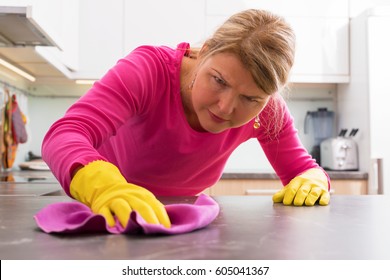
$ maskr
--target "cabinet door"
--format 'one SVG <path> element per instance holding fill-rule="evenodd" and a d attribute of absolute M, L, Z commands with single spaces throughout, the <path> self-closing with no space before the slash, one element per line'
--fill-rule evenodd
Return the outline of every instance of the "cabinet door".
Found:
<path fill-rule="evenodd" d="M 283 187 L 280 181 L 271 179 L 267 180 L 267 179 L 256 180 L 244 179 L 221 179 L 217 184 L 210 188 L 209 193 L 211 195 L 272 195 L 276 192 Z"/>
<path fill-rule="evenodd" d="M 205 39 L 205 0 L 188 0 L 184 1 L 178 0 L 167 0 L 163 1 L 147 0 L 142 1 L 125 1 L 124 14 L 125 14 L 124 23 L 124 39 L 125 51 L 128 52 L 141 45 L 165 45 L 174 47 L 181 42 L 188 42 L 193 46 L 200 46 Z"/>
<path fill-rule="evenodd" d="M 209 189 L 206 193 L 210 195 L 272 195 L 283 187 L 279 180 L 271 179 L 221 179 L 218 183 Z M 363 195 L 367 194 L 367 189 L 368 185 L 367 180 L 332 180 L 332 185 L 331 194 L 340 195 Z"/>
<path fill-rule="evenodd" d="M 349 30 L 348 1 L 344 0 L 340 1 L 306 1 L 302 0 L 294 1 L 280 0 L 276 1 L 256 0 L 229 1 L 219 0 L 208 0 L 206 10 L 206 35 L 208 36 L 231 15 L 239 11 L 250 8 L 266 9 L 285 17 L 287 21 L 291 24 L 296 34 L 296 53 L 295 64 L 292 70 L 291 82 L 302 83 L 345 83 L 349 81 Z M 228 1 L 229 5 L 225 5 Z"/>
<path fill-rule="evenodd" d="M 274 1 L 266 0 L 207 0 L 206 13 L 209 15 L 229 15 L 237 12 L 241 10 L 253 8 L 258 9 L 268 10 L 283 16 L 304 17 L 348 17 L 349 13 L 349 1 L 347 0 L 310 1 L 304 0 L 272 0 Z"/>
<path fill-rule="evenodd" d="M 296 34 L 296 52 L 295 63 L 292 70 L 291 82 L 310 82 L 331 83 L 348 82 L 349 76 L 349 22 L 348 18 L 287 18 L 294 29 Z"/>
<path fill-rule="evenodd" d="M 85 0 L 79 1 L 80 17 L 80 28 L 79 69 L 75 78 L 94 79 L 98 79 L 123 56 L 123 1 L 95 0 Z"/>
<path fill-rule="evenodd" d="M 367 180 L 332 180 L 332 187 L 331 194 L 340 195 L 363 195 L 368 194 L 368 184 Z"/>

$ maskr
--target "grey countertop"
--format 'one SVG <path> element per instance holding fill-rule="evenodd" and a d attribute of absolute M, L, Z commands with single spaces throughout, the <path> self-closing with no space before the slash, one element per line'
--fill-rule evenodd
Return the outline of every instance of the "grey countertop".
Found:
<path fill-rule="evenodd" d="M 222 175 L 222 179 L 279 179 L 274 172 L 259 172 L 251 170 L 246 170 L 248 171 L 243 170 L 243 171 L 236 172 L 232 171 L 226 172 Z M 368 175 L 366 172 L 354 171 L 327 171 L 330 178 L 334 180 L 364 180 L 368 179 Z"/>
<path fill-rule="evenodd" d="M 65 196 L 0 196 L 0 259 L 120 259 L 264 259 L 277 260 L 296 259 L 331 260 L 336 259 L 343 260 L 347 259 L 351 260 L 390 259 L 390 196 L 338 196 L 332 195 L 330 206 L 297 207 L 274 204 L 269 196 L 223 196 L 215 198 L 221 208 L 220 214 L 214 222 L 207 227 L 190 233 L 171 236 L 145 236 L 141 234 L 129 235 L 97 234 L 46 234 L 38 229 L 32 216 L 48 204 L 71 200 Z M 160 197 L 161 201 L 166 204 L 177 203 L 193 203 L 195 197 Z"/>
<path fill-rule="evenodd" d="M 43 184 L 37 183 L 32 184 L 30 183 L 0 183 L 0 196 L 41 196 L 56 195 L 60 195 L 65 194 L 61 186 L 57 183 L 52 183 L 48 184 L 48 183 Z"/>
<path fill-rule="evenodd" d="M 7 172 L 0 172 L 0 180 L 4 182 L 8 180 L 17 183 L 48 183 L 50 184 L 58 182 L 50 171 L 11 171 Z M 222 179 L 279 179 L 274 172 L 267 171 L 241 170 L 239 171 L 227 171 L 222 175 Z M 344 180 L 365 180 L 368 178 L 368 174 L 366 172 L 354 171 L 327 171 L 331 179 Z"/>

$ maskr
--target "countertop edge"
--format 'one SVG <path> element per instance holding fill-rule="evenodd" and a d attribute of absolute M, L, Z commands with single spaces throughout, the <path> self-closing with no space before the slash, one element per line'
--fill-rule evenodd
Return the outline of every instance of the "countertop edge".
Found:
<path fill-rule="evenodd" d="M 221 179 L 253 179 L 274 180 L 278 180 L 279 178 L 275 173 L 271 172 L 226 172 L 222 174 Z M 354 171 L 327 171 L 328 174 L 331 180 L 368 180 L 368 173 L 364 172 Z"/>

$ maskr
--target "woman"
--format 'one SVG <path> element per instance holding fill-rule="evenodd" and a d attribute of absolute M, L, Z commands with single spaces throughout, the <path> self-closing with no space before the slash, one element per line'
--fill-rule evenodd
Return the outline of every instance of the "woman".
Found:
<path fill-rule="evenodd" d="M 198 51 L 191 49 L 188 43 L 182 43 L 176 48 L 145 46 L 139 47 L 122 59 L 78 101 L 68 109 L 64 117 L 53 124 L 44 139 L 42 149 L 43 157 L 63 187 L 67 194 L 87 205 L 95 212 L 103 215 L 110 226 L 115 226 L 115 216 L 122 226 L 126 226 L 131 211 L 136 210 L 148 223 L 161 224 L 170 228 L 170 222 L 163 204 L 156 199 L 155 195 L 195 195 L 217 182 L 221 176 L 226 161 L 235 148 L 250 138 L 257 138 L 266 155 L 285 187 L 273 197 L 274 202 L 282 202 L 286 205 L 313 205 L 317 202 L 323 206 L 329 203 L 329 178 L 302 146 L 285 103 L 278 93 L 286 85 L 294 57 L 295 38 L 292 29 L 284 20 L 266 11 L 246 10 L 230 17 Z"/>

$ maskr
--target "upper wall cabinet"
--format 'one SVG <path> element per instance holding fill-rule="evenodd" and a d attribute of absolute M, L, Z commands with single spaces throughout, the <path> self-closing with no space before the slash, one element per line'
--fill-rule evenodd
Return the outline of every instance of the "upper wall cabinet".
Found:
<path fill-rule="evenodd" d="M 125 1 L 124 14 L 124 45 L 125 53 L 140 45 L 150 44 L 176 46 L 177 43 L 184 41 L 190 42 L 194 46 L 201 46 L 202 42 L 221 24 L 231 15 L 242 10 L 252 8 L 265 9 L 285 17 L 295 30 L 297 41 L 295 65 L 292 70 L 291 82 L 300 83 L 345 83 L 349 81 L 349 33 L 348 0 L 313 1 L 301 0 L 290 1 L 286 0 L 277 0 L 273 1 L 265 0 L 168 0 L 164 1 L 147 0 L 143 1 Z"/>
<path fill-rule="evenodd" d="M 349 0 L 327 0 L 329 1 L 316 0 L 312 1 L 308 0 L 272 0 L 274 1 L 266 0 L 207 0 L 207 13 L 210 15 L 232 15 L 238 11 L 252 8 L 272 11 L 282 16 L 297 17 L 347 17 L 349 12 Z"/>
<path fill-rule="evenodd" d="M 292 73 L 291 81 L 299 83 L 346 83 L 349 79 L 349 19 L 348 14 L 349 0 L 310 1 L 306 0 L 168 0 L 161 1 L 155 0 L 132 1 L 118 0 L 2 0 L 0 5 L 21 6 L 31 5 L 37 22 L 50 36 L 59 47 L 37 47 L 36 51 L 70 79 L 98 79 L 122 57 L 137 47 L 144 44 L 176 46 L 179 42 L 189 42 L 192 46 L 199 47 L 223 21 L 236 12 L 250 8 L 266 9 L 285 17 L 295 30 L 297 38 L 296 58 Z M 20 58 L 15 47 L 13 60 L 32 72 L 35 64 L 16 60 Z"/>
<path fill-rule="evenodd" d="M 79 70 L 74 74 L 74 78 L 79 79 L 98 79 L 122 57 L 124 53 L 123 47 L 124 29 L 124 2 L 135 2 L 135 1 L 113 0 L 84 0 L 79 2 L 79 11 L 80 15 L 79 30 L 80 35 L 79 40 Z"/>
<path fill-rule="evenodd" d="M 310 18 L 286 18 L 295 30 L 297 39 L 296 46 L 296 54 L 295 63 L 292 70 L 292 82 L 313 83 L 317 82 L 322 83 L 345 83 L 349 81 L 349 31 L 348 24 L 349 20 L 346 18 L 320 18 L 316 19 Z"/>
<path fill-rule="evenodd" d="M 125 1 L 125 24 L 124 37 L 125 51 L 128 52 L 141 45 L 149 44 L 154 45 L 165 45 L 174 47 L 181 42 L 188 42 L 195 46 L 200 46 L 205 38 L 205 10 L 206 0 L 166 0 L 162 1 L 150 0 L 144 0 L 142 1 Z"/>
<path fill-rule="evenodd" d="M 244 9 L 255 8 L 268 10 L 284 17 L 292 26 L 296 34 L 296 53 L 295 64 L 292 70 L 292 74 L 291 81 L 299 83 L 347 83 L 349 80 L 349 10 L 348 0 L 311 1 L 301 0 L 290 1 L 288 0 L 277 0 L 273 1 L 261 0 L 207 0 L 206 11 L 206 34 L 212 34 L 216 27 L 233 14 Z"/>

